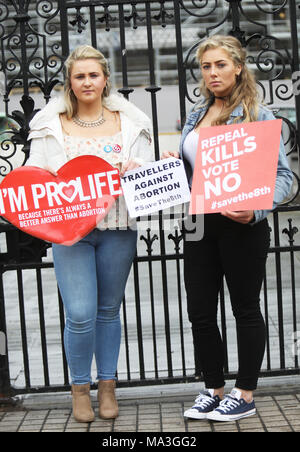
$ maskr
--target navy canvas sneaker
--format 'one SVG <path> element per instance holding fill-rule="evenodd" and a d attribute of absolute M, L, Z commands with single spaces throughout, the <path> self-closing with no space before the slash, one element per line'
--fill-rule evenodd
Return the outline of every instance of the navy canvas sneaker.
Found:
<path fill-rule="evenodd" d="M 217 421 L 235 421 L 247 417 L 251 416 L 256 414 L 256 410 L 254 400 L 248 404 L 241 396 L 241 391 L 234 388 L 230 395 L 226 395 L 224 399 L 221 401 L 219 406 L 212 412 L 207 415 L 207 419 Z"/>
<path fill-rule="evenodd" d="M 192 419 L 206 419 L 208 413 L 212 411 L 219 406 L 221 400 L 219 396 L 213 396 L 214 389 L 208 389 L 200 392 L 199 396 L 195 399 L 195 403 L 192 408 L 189 409 L 184 412 L 184 417 Z"/>

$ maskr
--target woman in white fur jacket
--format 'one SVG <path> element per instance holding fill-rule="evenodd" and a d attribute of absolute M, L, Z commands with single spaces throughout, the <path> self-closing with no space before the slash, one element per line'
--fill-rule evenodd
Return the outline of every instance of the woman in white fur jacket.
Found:
<path fill-rule="evenodd" d="M 96 358 L 98 386 L 99 414 L 101 418 L 115 418 L 118 414 L 118 406 L 115 396 L 115 383 L 121 336 L 120 309 L 130 268 L 135 255 L 137 234 L 135 228 L 131 229 L 123 196 L 119 198 L 107 216 L 92 232 L 72 246 L 52 244 L 55 271 L 66 314 L 66 323 L 64 335 L 64 344 L 72 381 L 73 415 L 78 422 L 90 422 L 95 420 L 90 398 L 91 365 L 94 354 Z M 115 167 L 119 168 L 121 176 L 127 171 L 154 159 L 151 143 L 150 121 L 144 113 L 121 96 L 109 94 L 109 71 L 107 63 L 102 53 L 90 46 L 79 46 L 72 52 L 66 62 L 66 80 L 64 97 L 51 100 L 46 107 L 36 114 L 30 124 L 31 152 L 26 165 L 37 166 L 46 169 L 54 173 L 69 160 L 78 156 L 87 154 L 99 156 Z"/>

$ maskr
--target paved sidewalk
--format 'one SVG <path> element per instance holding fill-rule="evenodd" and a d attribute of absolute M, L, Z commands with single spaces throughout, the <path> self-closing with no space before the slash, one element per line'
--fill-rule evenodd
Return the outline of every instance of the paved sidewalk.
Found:
<path fill-rule="evenodd" d="M 221 423 L 207 421 L 187 420 L 182 416 L 185 409 L 191 406 L 195 397 L 194 386 L 182 384 L 172 388 L 168 393 L 162 386 L 147 388 L 138 388 L 139 393 L 131 390 L 118 390 L 120 414 L 116 420 L 105 421 L 98 418 L 97 413 L 96 392 L 92 391 L 92 398 L 96 413 L 96 420 L 89 424 L 79 424 L 74 420 L 71 410 L 71 394 L 45 394 L 21 397 L 15 408 L 0 406 L 0 432 L 143 432 L 177 432 L 189 433 L 204 432 L 300 432 L 300 385 L 284 385 L 267 387 L 257 391 L 255 399 L 257 410 L 257 415 L 237 422 Z M 145 397 L 141 396 L 144 390 Z"/>

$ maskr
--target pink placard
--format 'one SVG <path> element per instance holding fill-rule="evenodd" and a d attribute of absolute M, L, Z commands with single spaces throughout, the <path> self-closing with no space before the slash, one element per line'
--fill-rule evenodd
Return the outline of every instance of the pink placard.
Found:
<path fill-rule="evenodd" d="M 227 210 L 236 211 L 272 209 L 275 185 L 282 124 L 282 120 L 274 120 L 235 124 L 205 128 L 200 128 L 198 147 L 193 177 L 190 207 L 190 214 L 216 213 Z"/>

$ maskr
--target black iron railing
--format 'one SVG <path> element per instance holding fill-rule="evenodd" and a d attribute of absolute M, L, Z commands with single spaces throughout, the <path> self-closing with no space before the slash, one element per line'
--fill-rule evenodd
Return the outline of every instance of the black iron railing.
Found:
<path fill-rule="evenodd" d="M 216 32 L 229 33 L 239 38 L 249 52 L 248 62 L 256 73 L 266 101 L 284 121 L 287 151 L 296 175 L 292 197 L 271 216 L 272 240 L 261 298 L 268 332 L 267 349 L 261 376 L 299 374 L 299 268 L 299 189 L 300 97 L 291 80 L 300 78 L 298 33 L 299 5 L 293 0 L 256 1 L 236 0 L 187 1 L 183 0 L 163 1 L 98 1 L 0 0 L 0 72 L 4 76 L 3 107 L 11 125 L 0 138 L 0 174 L 2 178 L 17 165 L 23 164 L 29 155 L 30 145 L 27 140 L 30 118 L 63 84 L 63 63 L 72 48 L 80 42 L 88 42 L 104 51 L 115 69 L 115 89 L 130 99 L 140 84 L 144 92 L 144 107 L 152 117 L 156 159 L 160 156 L 160 123 L 157 98 L 167 92 L 166 85 L 176 85 L 178 104 L 177 115 L 183 125 L 187 107 L 197 100 L 198 69 L 195 60 L 195 50 L 201 39 Z M 159 213 L 149 224 L 141 218 L 138 251 L 128 283 L 122 312 L 123 336 L 118 374 L 120 386 L 171 383 L 198 379 L 201 369 L 193 354 L 190 325 L 187 319 L 182 267 L 183 249 L 180 229 L 175 220 L 180 214 Z M 70 384 L 63 346 L 64 313 L 55 281 L 50 246 L 19 231 L 3 221 L 0 229 L 0 399 L 20 393 L 66 390 Z M 236 350 L 232 315 L 228 308 L 226 285 L 220 297 L 220 323 L 226 348 L 226 378 L 235 378 Z M 294 119 L 284 113 L 287 108 L 294 113 Z"/>

